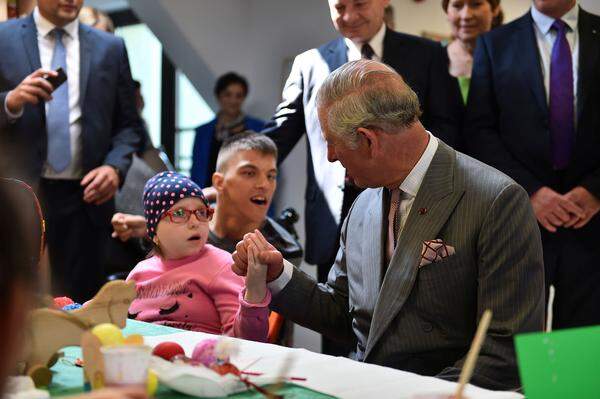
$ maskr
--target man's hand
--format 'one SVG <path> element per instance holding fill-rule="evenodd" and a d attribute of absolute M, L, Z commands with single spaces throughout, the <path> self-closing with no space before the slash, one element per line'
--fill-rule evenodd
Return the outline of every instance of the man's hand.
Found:
<path fill-rule="evenodd" d="M 580 186 L 577 186 L 563 196 L 565 197 L 573 202 L 584 210 L 584 217 L 577 217 L 573 216 L 569 222 L 565 224 L 565 227 L 571 227 L 578 229 L 585 226 L 600 210 L 600 200 L 592 194 L 586 189 Z"/>
<path fill-rule="evenodd" d="M 58 75 L 55 71 L 42 69 L 40 68 L 28 76 L 14 89 L 9 92 L 6 97 L 6 106 L 12 114 L 20 114 L 22 111 L 25 104 L 31 104 L 35 105 L 39 103 L 39 101 L 50 101 L 52 98 L 51 94 L 54 89 L 53 86 L 42 76 L 50 76 L 54 77 Z"/>
<path fill-rule="evenodd" d="M 210 202 L 215 202 L 216 200 L 217 194 L 217 190 L 212 186 L 202 189 L 202 192 L 206 199 Z"/>
<path fill-rule="evenodd" d="M 123 242 L 127 242 L 131 237 L 140 238 L 146 236 L 146 221 L 143 216 L 120 213 L 115 213 L 112 218 L 111 223 L 114 230 L 111 236 L 114 238 L 118 238 Z"/>
<path fill-rule="evenodd" d="M 81 181 L 81 186 L 85 186 L 83 200 L 88 203 L 99 205 L 111 199 L 115 194 L 119 186 L 119 177 L 115 169 L 111 166 L 107 165 L 103 165 L 90 171 Z"/>
<path fill-rule="evenodd" d="M 547 230 L 553 233 L 557 231 L 557 227 L 561 227 L 567 225 L 573 217 L 581 219 L 585 218 L 585 213 L 582 207 L 578 205 L 571 199 L 556 192 L 548 187 L 542 187 L 536 192 L 530 198 L 534 212 L 539 223 Z"/>
<path fill-rule="evenodd" d="M 257 248 L 256 259 L 261 263 L 267 265 L 268 269 L 266 275 L 267 282 L 271 282 L 280 276 L 283 270 L 283 255 L 271 245 L 257 229 L 255 232 L 246 234 L 243 240 L 236 245 L 236 251 L 232 254 L 234 262 L 232 269 L 237 275 L 246 276 L 248 272 L 248 250 L 249 246 L 253 245 Z"/>

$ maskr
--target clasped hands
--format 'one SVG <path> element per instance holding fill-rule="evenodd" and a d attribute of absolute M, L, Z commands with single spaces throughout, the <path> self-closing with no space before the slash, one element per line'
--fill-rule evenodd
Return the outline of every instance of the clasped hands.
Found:
<path fill-rule="evenodd" d="M 254 284 L 258 285 L 262 283 L 263 285 L 276 279 L 280 276 L 283 270 L 283 256 L 276 248 L 267 241 L 260 231 L 256 230 L 254 232 L 246 234 L 243 239 L 236 246 L 236 251 L 232 254 L 234 262 L 232 269 L 237 275 L 246 276 L 246 285 L 249 286 Z"/>
<path fill-rule="evenodd" d="M 577 186 L 565 194 L 560 194 L 548 187 L 542 187 L 531 196 L 530 200 L 538 222 L 547 230 L 552 233 L 556 232 L 558 227 L 579 229 L 585 226 L 600 210 L 600 200 L 583 187 Z"/>

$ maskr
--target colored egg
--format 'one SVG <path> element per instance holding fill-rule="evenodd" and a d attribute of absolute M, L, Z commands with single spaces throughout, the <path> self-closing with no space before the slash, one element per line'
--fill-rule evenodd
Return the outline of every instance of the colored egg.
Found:
<path fill-rule="evenodd" d="M 164 342 L 157 345 L 153 350 L 152 354 L 162 358 L 169 361 L 176 355 L 184 355 L 185 353 L 182 347 L 178 344 L 174 342 Z"/>
<path fill-rule="evenodd" d="M 192 356 L 192 360 L 200 363 L 207 367 L 211 366 L 217 362 L 217 357 L 215 351 L 216 346 L 218 342 L 216 339 L 207 339 L 198 343 L 194 348 Z"/>
<path fill-rule="evenodd" d="M 148 374 L 146 390 L 147 390 L 147 395 L 151 397 L 155 394 L 158 388 L 158 384 L 159 384 L 158 378 L 155 372 L 151 370 L 148 370 Z"/>
<path fill-rule="evenodd" d="M 142 335 L 137 334 L 133 334 L 124 338 L 124 344 L 129 345 L 144 345 L 144 339 Z"/>
<path fill-rule="evenodd" d="M 122 332 L 116 325 L 109 323 L 104 323 L 96 326 L 90 331 L 100 340 L 103 346 L 108 346 L 123 345 L 124 339 Z"/>

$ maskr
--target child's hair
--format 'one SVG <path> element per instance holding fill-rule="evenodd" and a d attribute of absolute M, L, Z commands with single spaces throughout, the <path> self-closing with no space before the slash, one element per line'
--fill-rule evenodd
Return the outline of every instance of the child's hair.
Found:
<path fill-rule="evenodd" d="M 272 156 L 277 160 L 278 154 L 277 147 L 273 140 L 264 134 L 260 134 L 250 130 L 247 130 L 241 133 L 236 134 L 225 140 L 218 153 L 216 165 L 216 171 L 222 173 L 226 171 L 228 162 L 232 156 L 240 151 L 246 151 L 253 150 L 259 152 L 264 155 Z"/>
<path fill-rule="evenodd" d="M 44 224 L 38 202 L 31 188 L 21 181 L 13 179 L 0 178 L 0 233 L 0 307 L 4 309 L 8 306 L 11 295 L 14 289 L 24 289 L 35 293 L 40 273 L 39 268 L 41 251 L 43 246 L 43 234 Z"/>

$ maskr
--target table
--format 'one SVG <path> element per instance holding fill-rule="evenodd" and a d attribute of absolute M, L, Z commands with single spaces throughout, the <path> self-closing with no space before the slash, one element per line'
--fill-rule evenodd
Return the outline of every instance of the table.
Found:
<path fill-rule="evenodd" d="M 304 349 L 288 348 L 269 344 L 233 339 L 238 343 L 239 352 L 231 362 L 242 368 L 252 363 L 249 370 L 277 376 L 283 362 L 290 357 L 293 359 L 289 372 L 290 376 L 307 378 L 295 384 L 286 384 L 280 392 L 288 398 L 300 399 L 305 398 L 325 398 L 338 397 L 351 399 L 356 398 L 381 398 L 410 399 L 414 394 L 435 393 L 452 394 L 456 388 L 455 383 L 380 366 L 362 363 L 341 357 L 336 357 L 315 353 Z M 124 330 L 125 335 L 135 333 L 143 335 L 147 344 L 153 346 L 166 340 L 180 343 L 189 356 L 197 342 L 207 338 L 215 338 L 210 334 L 186 331 L 129 320 L 127 326 Z M 52 396 L 82 393 L 82 369 L 76 367 L 71 364 L 76 358 L 81 356 L 79 348 L 66 348 L 65 355 L 52 369 L 55 375 L 49 390 Z M 495 392 L 469 385 L 464 392 L 469 399 L 522 399 L 523 395 L 513 392 Z M 179 398 L 187 397 L 161 387 L 157 395 L 158 398 Z M 228 398 L 263 398 L 254 392 L 244 392 Z"/>
<path fill-rule="evenodd" d="M 48 390 L 53 397 L 79 394 L 84 392 L 83 381 L 83 369 L 74 365 L 75 360 L 82 357 L 80 347 L 68 347 L 63 351 L 65 356 L 58 361 L 56 365 L 52 367 L 53 376 L 53 380 Z M 152 337 L 159 336 L 159 342 L 165 341 L 163 337 L 183 332 L 178 329 L 146 323 L 128 319 L 126 328 L 123 331 L 124 335 L 134 334 L 142 334 L 148 342 Z M 279 392 L 287 397 L 297 399 L 328 399 L 333 397 L 312 390 L 307 388 L 292 384 L 286 384 Z M 159 387 L 156 396 L 159 399 L 169 399 L 190 398 L 189 396 L 180 394 L 165 387 Z M 228 399 L 238 398 L 243 399 L 265 398 L 263 396 L 253 391 L 245 392 L 229 396 Z"/>

